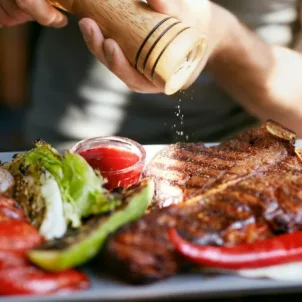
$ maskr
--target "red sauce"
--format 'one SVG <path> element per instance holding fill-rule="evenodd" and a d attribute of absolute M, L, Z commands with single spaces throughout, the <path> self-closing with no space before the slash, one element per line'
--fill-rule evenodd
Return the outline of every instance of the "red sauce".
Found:
<path fill-rule="evenodd" d="M 107 179 L 106 188 L 109 189 L 128 186 L 134 184 L 138 182 L 142 171 L 142 165 L 138 165 L 130 169 L 130 167 L 134 166 L 140 159 L 138 155 L 134 153 L 129 150 L 121 148 L 109 146 L 101 146 L 101 147 L 85 150 L 80 153 L 93 168 L 99 170 L 103 177 Z M 120 171 L 127 168 L 127 171 Z"/>

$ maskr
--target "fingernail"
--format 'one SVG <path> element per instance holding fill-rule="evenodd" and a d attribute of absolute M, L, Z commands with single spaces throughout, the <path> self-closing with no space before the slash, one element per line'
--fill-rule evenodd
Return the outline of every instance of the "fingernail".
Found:
<path fill-rule="evenodd" d="M 91 40 L 91 31 L 90 27 L 86 26 L 86 24 L 84 23 L 79 22 L 79 26 L 82 34 L 85 41 L 87 42 Z"/>
<path fill-rule="evenodd" d="M 57 22 L 57 27 L 60 28 L 65 27 L 68 23 L 68 21 L 66 17 L 62 15 L 61 14 L 58 18 L 59 20 Z"/>
<path fill-rule="evenodd" d="M 104 52 L 107 62 L 112 62 L 113 60 L 114 49 L 114 45 L 112 45 L 112 41 L 108 40 L 105 40 L 104 43 L 103 49 L 104 47 Z"/>

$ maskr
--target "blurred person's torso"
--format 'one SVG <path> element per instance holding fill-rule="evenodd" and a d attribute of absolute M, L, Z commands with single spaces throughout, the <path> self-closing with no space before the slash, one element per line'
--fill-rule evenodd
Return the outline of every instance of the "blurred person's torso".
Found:
<path fill-rule="evenodd" d="M 122 82 L 112 74 L 89 53 L 83 41 L 75 18 L 71 17 L 69 26 L 61 30 L 45 29 L 42 36 L 38 53 L 33 84 L 32 104 L 27 121 L 27 140 L 32 142 L 37 136 L 56 144 L 71 143 L 84 138 L 101 135 L 118 135 L 130 137 L 143 143 L 169 143 L 181 140 L 217 141 L 258 122 L 256 119 L 248 114 L 243 108 L 232 100 L 215 82 L 210 74 L 203 72 L 193 86 L 185 92 L 181 92 L 171 96 L 138 94 L 130 92 Z M 293 37 L 293 27 L 298 18 L 296 0 L 216 0 L 215 2 L 230 10 L 235 14 L 261 37 L 269 43 L 284 45 L 291 44 Z"/>

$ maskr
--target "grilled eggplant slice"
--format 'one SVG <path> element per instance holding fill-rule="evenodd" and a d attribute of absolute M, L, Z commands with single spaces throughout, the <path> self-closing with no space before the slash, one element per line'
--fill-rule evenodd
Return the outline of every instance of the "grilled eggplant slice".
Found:
<path fill-rule="evenodd" d="M 94 216 L 87 220 L 79 229 L 68 231 L 66 235 L 61 239 L 51 240 L 32 250 L 28 254 L 29 259 L 35 264 L 48 271 L 60 271 L 83 264 L 95 256 L 99 252 L 108 236 L 122 226 L 139 218 L 145 213 L 152 200 L 154 193 L 154 182 L 150 179 L 143 179 L 141 182 L 121 192 L 122 200 L 121 206 L 112 213 L 105 215 L 100 215 Z"/>

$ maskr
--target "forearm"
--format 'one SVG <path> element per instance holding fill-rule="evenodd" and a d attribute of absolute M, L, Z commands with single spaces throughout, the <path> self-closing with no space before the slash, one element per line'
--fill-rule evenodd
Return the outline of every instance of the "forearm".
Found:
<path fill-rule="evenodd" d="M 238 102 L 254 115 L 263 121 L 270 118 L 284 124 L 288 127 L 296 131 L 299 137 L 302 137 L 302 55 L 288 49 L 276 46 L 270 46 L 264 42 L 242 24 L 233 16 L 225 12 L 225 26 L 227 29 L 223 34 L 215 52 L 211 56 L 208 62 L 207 69 L 212 73 L 219 84 Z M 221 26 L 221 17 L 215 21 L 215 15 L 212 27 Z"/>

